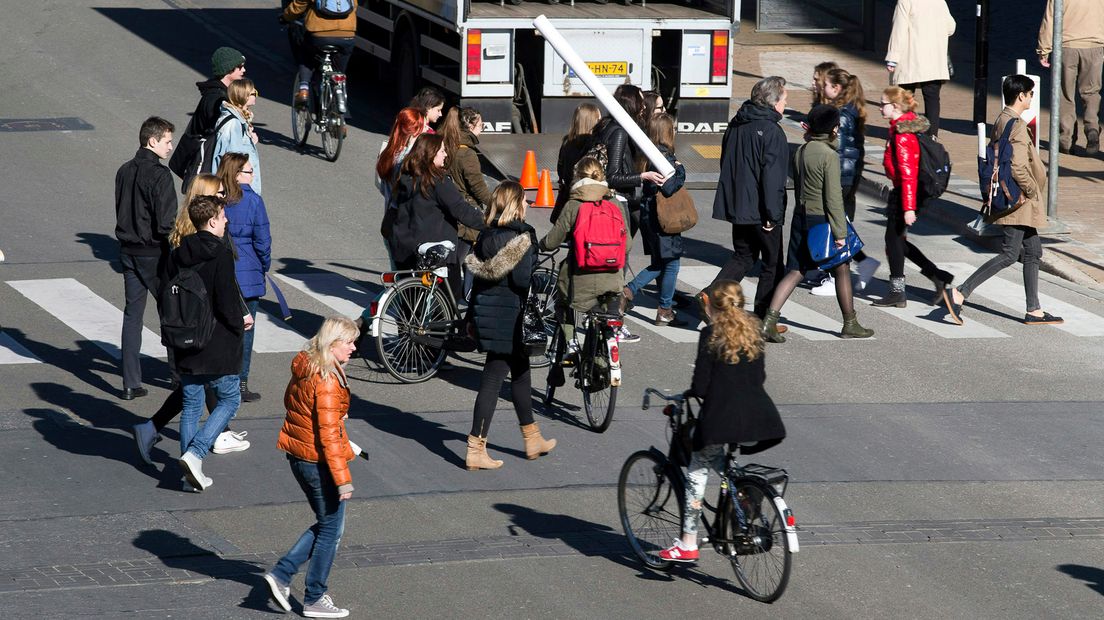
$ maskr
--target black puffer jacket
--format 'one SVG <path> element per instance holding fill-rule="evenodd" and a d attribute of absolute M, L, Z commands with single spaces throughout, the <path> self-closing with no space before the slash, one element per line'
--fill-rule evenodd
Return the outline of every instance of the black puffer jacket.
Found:
<path fill-rule="evenodd" d="M 784 131 L 778 124 L 782 117 L 775 109 L 753 104 L 750 100 L 745 102 L 732 120 L 723 138 L 720 174 L 713 207 L 713 218 L 741 225 L 764 225 L 767 221 L 779 226 L 784 222 L 786 207 L 786 183 L 789 166 L 789 148 Z"/>
<path fill-rule="evenodd" d="M 841 174 L 841 186 L 846 189 L 852 186 L 857 182 L 861 164 L 865 155 L 864 142 L 864 137 L 858 134 L 858 110 L 853 104 L 849 104 L 840 109 L 840 120 L 838 133 Z"/>
<path fill-rule="evenodd" d="M 641 175 L 635 171 L 635 158 L 636 150 L 626 130 L 622 127 L 611 117 L 606 117 L 600 120 L 594 131 L 595 141 L 606 144 L 608 160 L 606 171 L 606 182 L 610 188 L 627 197 L 633 205 L 639 204 L 640 195 L 637 190 L 642 184 Z"/>
<path fill-rule="evenodd" d="M 450 241 L 454 244 L 458 243 L 457 223 L 461 223 L 476 230 L 482 230 L 484 226 L 481 212 L 465 200 L 451 179 L 443 177 L 428 189 L 428 196 L 422 194 L 420 187 L 409 174 L 402 174 L 396 186 L 394 196 L 396 208 L 386 210 L 383 234 L 388 240 L 394 261 L 401 267 L 412 264 L 416 259 L 417 246 L 427 242 Z M 454 252 L 448 261 L 456 265 L 456 256 Z"/>
<path fill-rule="evenodd" d="M 526 223 L 516 221 L 502 226 L 493 225 L 480 234 L 473 252 L 466 257 L 465 264 L 474 276 L 472 292 L 471 315 L 480 351 L 507 354 L 521 350 L 520 332 L 523 301 L 528 293 L 535 260 L 537 243 L 534 229 Z"/>
<path fill-rule="evenodd" d="M 172 252 L 171 276 L 181 267 L 194 268 L 202 280 L 210 297 L 215 321 L 214 329 L 207 345 L 201 349 L 175 349 L 175 362 L 180 373 L 191 375 L 237 375 L 241 370 L 243 349 L 244 315 L 240 292 L 236 281 L 234 259 L 224 240 L 206 231 L 201 231 L 183 238 L 180 246 Z"/>

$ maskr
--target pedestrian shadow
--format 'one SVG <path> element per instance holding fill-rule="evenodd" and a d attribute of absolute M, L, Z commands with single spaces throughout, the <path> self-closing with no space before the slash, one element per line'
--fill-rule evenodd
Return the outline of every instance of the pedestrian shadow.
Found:
<path fill-rule="evenodd" d="M 69 373 L 92 388 L 113 395 L 120 391 L 100 375 L 106 374 L 116 377 L 121 377 L 121 370 L 115 359 L 110 357 L 102 348 L 87 340 L 76 340 L 77 350 L 64 349 L 29 338 L 22 330 L 5 327 L 3 332 L 45 362 Z M 143 377 L 147 376 L 148 369 L 143 366 Z M 143 356 L 141 361 L 146 362 L 150 359 Z M 149 375 L 158 374 L 149 371 Z"/>
<path fill-rule="evenodd" d="M 1056 567 L 1058 571 L 1063 573 L 1073 578 L 1083 581 L 1085 585 L 1099 594 L 1104 595 L 1104 569 L 1088 566 L 1076 564 L 1063 564 Z"/>
<path fill-rule="evenodd" d="M 134 546 L 153 555 L 168 568 L 205 576 L 218 580 L 229 580 L 248 587 L 248 593 L 237 606 L 242 608 L 260 611 L 276 611 L 269 603 L 268 587 L 261 577 L 266 569 L 255 562 L 225 558 L 195 544 L 191 540 L 176 533 L 161 529 L 141 531 L 133 541 Z"/>
<path fill-rule="evenodd" d="M 76 233 L 77 242 L 89 246 L 94 258 L 109 263 L 113 270 L 117 273 L 122 273 L 122 269 L 119 260 L 119 243 L 117 239 L 108 235 L 98 233 L 84 232 Z"/>
<path fill-rule="evenodd" d="M 509 503 L 496 503 L 492 507 L 511 518 L 510 532 L 516 536 L 519 530 L 528 535 L 561 542 L 584 556 L 605 558 L 616 564 L 637 572 L 637 578 L 649 581 L 673 582 L 674 578 L 670 572 L 654 570 L 646 566 L 631 552 L 628 540 L 623 534 L 608 526 L 562 514 L 550 514 L 527 507 Z M 679 576 L 703 587 L 716 587 L 730 592 L 743 594 L 742 590 L 727 580 L 710 575 L 690 566 L 680 567 Z"/>

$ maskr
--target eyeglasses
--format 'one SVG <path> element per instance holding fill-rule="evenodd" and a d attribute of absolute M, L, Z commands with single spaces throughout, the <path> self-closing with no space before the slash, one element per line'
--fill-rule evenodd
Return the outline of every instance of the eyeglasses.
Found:
<path fill-rule="evenodd" d="M 218 190 L 215 195 L 218 197 L 224 197 L 226 196 L 226 192 L 222 190 Z"/>
<path fill-rule="evenodd" d="M 252 169 L 248 170 L 243 169 L 239 172 L 242 174 L 246 174 L 251 175 L 255 172 Z"/>
<path fill-rule="evenodd" d="M 888 105 L 894 105 L 892 104 L 894 103 L 890 102 L 883 101 L 879 103 L 881 107 L 884 107 Z"/>
<path fill-rule="evenodd" d="M 253 97 L 259 96 L 259 92 L 255 90 L 250 93 L 250 96 L 255 96 Z"/>

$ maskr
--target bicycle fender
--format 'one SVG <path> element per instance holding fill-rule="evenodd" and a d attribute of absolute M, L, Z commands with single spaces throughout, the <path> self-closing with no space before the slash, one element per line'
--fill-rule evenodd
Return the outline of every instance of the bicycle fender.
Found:
<path fill-rule="evenodd" d="M 781 496 L 775 495 L 772 498 L 780 514 L 783 515 L 785 532 L 788 540 L 790 553 L 795 553 L 799 552 L 799 545 L 797 531 L 795 526 L 790 524 L 794 513 L 787 506 L 784 500 Z"/>
<path fill-rule="evenodd" d="M 621 369 L 619 345 L 617 337 L 613 336 L 607 340 L 607 351 L 611 351 L 610 360 L 610 385 L 615 387 L 621 385 Z M 617 354 L 611 354 L 615 352 Z"/>
<path fill-rule="evenodd" d="M 375 338 L 379 336 L 379 332 L 380 316 L 377 310 L 377 314 L 372 317 L 369 328 L 368 333 L 371 337 Z M 384 307 L 385 303 L 394 291 L 394 287 L 387 287 L 377 300 L 377 308 L 381 309 Z"/>

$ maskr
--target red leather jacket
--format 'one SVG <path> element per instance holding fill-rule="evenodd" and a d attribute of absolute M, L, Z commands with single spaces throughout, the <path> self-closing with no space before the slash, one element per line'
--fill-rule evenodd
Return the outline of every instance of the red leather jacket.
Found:
<path fill-rule="evenodd" d="M 886 175 L 893 183 L 900 196 L 900 205 L 903 211 L 914 211 L 917 207 L 917 180 L 919 168 L 920 146 L 916 134 L 927 131 L 931 124 L 926 119 L 912 112 L 907 112 L 894 121 L 890 121 L 888 138 L 883 158 L 883 163 Z"/>

